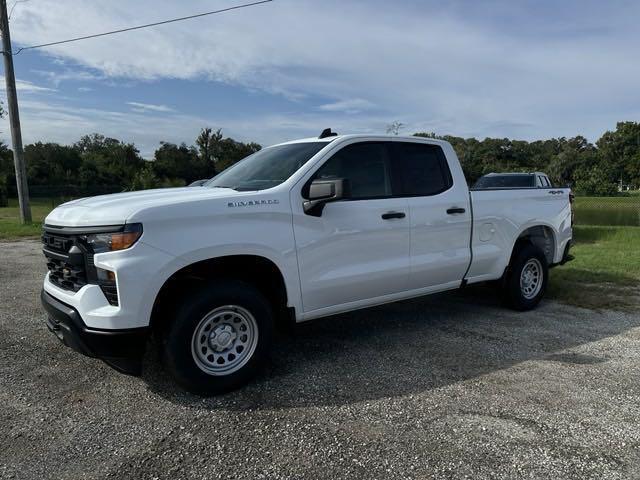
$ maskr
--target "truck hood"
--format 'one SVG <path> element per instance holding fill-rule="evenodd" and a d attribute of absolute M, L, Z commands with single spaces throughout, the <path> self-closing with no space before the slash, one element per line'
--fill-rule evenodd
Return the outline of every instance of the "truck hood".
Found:
<path fill-rule="evenodd" d="M 182 187 L 180 188 L 167 188 L 121 193 L 78 199 L 63 204 L 54 209 L 45 219 L 45 224 L 59 226 L 97 226 L 122 224 L 136 212 L 143 209 L 213 198 L 233 197 L 239 194 L 236 190 L 224 188 L 190 187 Z"/>

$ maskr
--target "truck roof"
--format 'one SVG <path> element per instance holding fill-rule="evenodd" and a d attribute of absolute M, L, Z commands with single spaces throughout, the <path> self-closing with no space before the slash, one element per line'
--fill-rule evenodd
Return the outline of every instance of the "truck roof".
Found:
<path fill-rule="evenodd" d="M 348 134 L 331 136 L 323 138 L 314 137 L 310 137 L 283 142 L 275 145 L 282 145 L 300 143 L 320 142 L 329 143 L 339 139 L 341 140 L 346 139 L 356 139 L 360 138 L 365 139 L 369 139 L 373 138 L 381 140 L 402 140 L 435 144 L 444 144 L 448 142 L 442 140 L 417 136 L 405 136 L 385 134 L 376 134 L 373 133 L 369 134 Z"/>
<path fill-rule="evenodd" d="M 524 175 L 542 175 L 546 176 L 546 173 L 542 172 L 508 172 L 502 173 L 492 172 L 484 175 L 485 176 L 503 176 Z"/>

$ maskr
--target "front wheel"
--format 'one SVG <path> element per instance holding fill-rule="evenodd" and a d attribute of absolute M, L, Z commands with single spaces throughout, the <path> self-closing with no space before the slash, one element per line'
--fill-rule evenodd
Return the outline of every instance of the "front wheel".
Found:
<path fill-rule="evenodd" d="M 177 383 L 192 393 L 205 396 L 227 392 L 246 384 L 264 363 L 271 341 L 273 317 L 269 303 L 259 291 L 249 284 L 237 281 L 207 283 L 185 297 L 179 305 L 163 339 L 163 356 L 165 366 Z"/>
<path fill-rule="evenodd" d="M 513 308 L 520 311 L 524 311 L 532 309 L 539 303 L 545 292 L 548 278 L 548 267 L 545 255 L 539 248 L 530 244 L 522 246 L 515 254 L 505 280 L 505 294 L 508 304 Z"/>

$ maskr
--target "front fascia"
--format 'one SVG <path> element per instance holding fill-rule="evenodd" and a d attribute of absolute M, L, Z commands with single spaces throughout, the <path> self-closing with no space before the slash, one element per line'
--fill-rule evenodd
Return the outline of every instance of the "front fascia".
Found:
<path fill-rule="evenodd" d="M 175 257 L 145 243 L 144 237 L 129 249 L 116 252 L 96 254 L 94 260 L 96 267 L 113 271 L 116 275 L 116 279 L 119 301 L 117 306 L 109 304 L 98 284 L 86 284 L 77 292 L 62 289 L 51 282 L 48 273 L 44 281 L 44 290 L 58 300 L 74 308 L 78 311 L 87 327 L 97 329 L 128 329 L 148 326 L 151 311 L 155 297 L 154 292 L 166 270 L 179 261 Z"/>

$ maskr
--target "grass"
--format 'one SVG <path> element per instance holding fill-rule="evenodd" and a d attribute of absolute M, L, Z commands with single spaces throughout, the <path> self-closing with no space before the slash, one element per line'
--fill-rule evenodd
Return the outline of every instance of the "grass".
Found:
<path fill-rule="evenodd" d="M 624 308 L 636 306 L 640 303 L 640 227 L 618 226 L 593 226 L 575 225 L 574 230 L 574 246 L 571 253 L 576 257 L 572 262 L 554 269 L 551 274 L 548 293 L 550 297 L 563 302 L 589 308 Z M 0 240 L 13 240 L 38 237 L 41 232 L 42 221 L 57 202 L 36 199 L 31 202 L 34 223 L 30 225 L 21 225 L 19 221 L 19 211 L 16 200 L 11 199 L 8 207 L 0 208 Z M 616 202 L 620 199 L 597 198 L 603 204 Z M 576 202 L 588 201 L 589 197 L 576 198 Z"/>
<path fill-rule="evenodd" d="M 55 205 L 51 200 L 31 199 L 31 206 L 33 223 L 28 225 L 21 225 L 19 218 L 19 208 L 16 199 L 9 199 L 9 206 L 0 208 L 0 240 L 15 240 L 23 238 L 36 237 L 40 236 L 42 223 L 47 214 L 50 212 Z"/>
<path fill-rule="evenodd" d="M 574 246 L 571 251 L 575 259 L 565 265 L 553 269 L 551 273 L 548 292 L 550 297 L 574 305 L 597 309 L 637 307 L 640 300 L 640 227 L 622 227 L 584 226 L 576 225 L 574 229 Z"/>

